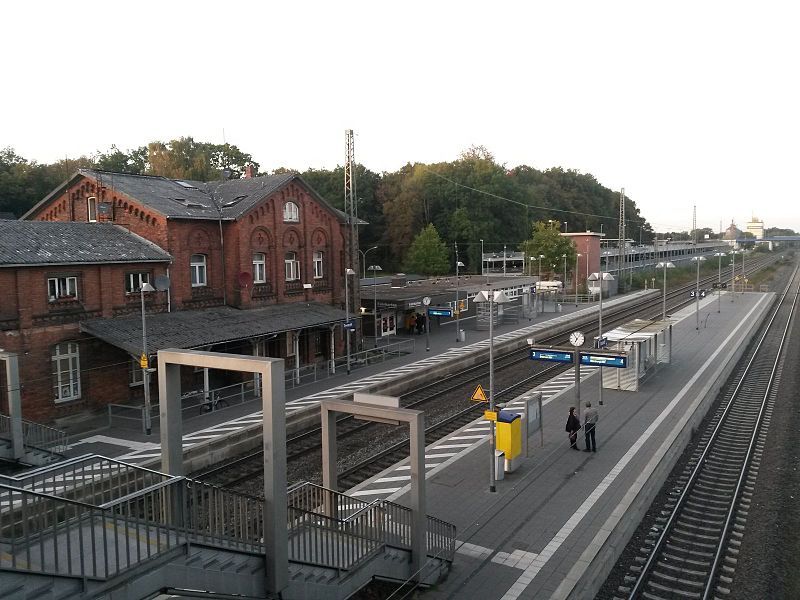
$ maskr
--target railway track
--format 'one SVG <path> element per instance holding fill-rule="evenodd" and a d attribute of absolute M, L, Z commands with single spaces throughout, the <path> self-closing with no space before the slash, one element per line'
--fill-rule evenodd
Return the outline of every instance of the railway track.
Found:
<path fill-rule="evenodd" d="M 657 600 L 722 597 L 730 592 L 736 560 L 771 417 L 776 386 L 780 376 L 782 358 L 789 328 L 797 306 L 800 277 L 795 269 L 790 283 L 777 302 L 772 314 L 762 329 L 757 342 L 751 345 L 732 379 L 715 413 L 709 420 L 647 539 L 616 598 Z"/>
<path fill-rule="evenodd" d="M 486 380 L 488 365 L 482 364 L 450 374 L 446 377 L 410 391 L 400 397 L 401 406 L 421 410 L 440 402 L 462 403 L 477 382 Z M 495 375 L 497 386 L 505 389 L 494 394 L 497 399 L 524 385 L 534 387 L 568 369 L 564 366 L 531 365 L 526 353 L 516 351 L 495 357 Z M 194 475 L 196 479 L 233 488 L 261 474 L 263 468 L 262 451 L 255 451 Z M 398 448 L 407 446 L 407 441 L 391 442 L 372 456 L 376 466 L 370 467 L 368 457 L 340 473 L 341 488 L 346 489 L 382 470 L 389 460 L 399 461 L 404 457 Z M 635 318 L 660 318 L 662 298 L 645 300 L 637 305 L 604 311 L 604 321 L 606 330 Z M 426 443 L 432 443 L 472 420 L 482 413 L 482 406 L 475 405 L 463 410 L 458 410 L 431 424 L 426 430 Z M 317 427 L 301 433 L 287 440 L 287 460 L 290 466 L 319 451 L 321 446 L 321 428 Z M 377 425 L 357 420 L 350 416 L 342 416 L 337 421 L 337 437 L 340 442 L 363 435 Z M 688 295 L 695 287 L 695 283 L 668 290 L 668 313 L 679 309 L 694 301 Z M 566 342 L 566 335 L 556 335 L 537 339 L 537 343 L 557 345 Z M 701 288 L 710 286 L 718 277 L 714 275 L 700 279 Z M 583 328 L 589 340 L 596 332 L 596 328 L 590 326 Z M 756 270 L 763 265 L 753 262 L 751 269 Z"/>

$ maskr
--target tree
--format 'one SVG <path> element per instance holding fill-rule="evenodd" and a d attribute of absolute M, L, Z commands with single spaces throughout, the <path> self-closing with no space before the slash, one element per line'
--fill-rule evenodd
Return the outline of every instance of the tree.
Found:
<path fill-rule="evenodd" d="M 240 178 L 246 166 L 259 167 L 250 154 L 244 153 L 235 146 L 228 144 L 214 144 L 203 142 L 197 142 L 190 136 L 165 143 L 158 140 L 147 145 L 147 173 L 170 178 L 206 181 L 219 179 L 223 170 L 228 169 L 231 178 Z"/>
<path fill-rule="evenodd" d="M 412 243 L 406 258 L 405 269 L 410 272 L 419 273 L 425 275 L 437 275 L 449 272 L 449 254 L 446 246 L 433 224 L 429 224 L 418 234 Z"/>
<path fill-rule="evenodd" d="M 539 257 L 543 256 L 541 260 L 542 267 L 555 273 L 563 273 L 564 254 L 566 257 L 567 271 L 573 271 L 574 267 L 577 251 L 571 239 L 561 235 L 557 221 L 537 221 L 533 226 L 530 239 L 523 242 L 520 246 L 528 261 L 530 256 L 535 258 L 534 262 L 538 268 Z"/>

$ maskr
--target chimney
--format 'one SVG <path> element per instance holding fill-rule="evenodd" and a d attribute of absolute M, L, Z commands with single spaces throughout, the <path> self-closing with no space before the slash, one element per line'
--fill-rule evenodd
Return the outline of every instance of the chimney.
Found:
<path fill-rule="evenodd" d="M 251 178 L 255 177 L 255 171 L 253 166 L 249 164 L 245 166 L 244 178 Z"/>

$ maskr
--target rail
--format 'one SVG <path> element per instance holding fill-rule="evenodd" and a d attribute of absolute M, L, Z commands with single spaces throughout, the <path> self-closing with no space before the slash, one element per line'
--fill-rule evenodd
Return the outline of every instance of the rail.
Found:
<path fill-rule="evenodd" d="M 43 450 L 60 454 L 66 450 L 67 446 L 67 432 L 49 426 L 24 419 L 22 419 L 23 447 L 29 450 Z M 6 415 L 0 415 L 0 436 L 10 439 L 11 431 L 11 418 Z"/>

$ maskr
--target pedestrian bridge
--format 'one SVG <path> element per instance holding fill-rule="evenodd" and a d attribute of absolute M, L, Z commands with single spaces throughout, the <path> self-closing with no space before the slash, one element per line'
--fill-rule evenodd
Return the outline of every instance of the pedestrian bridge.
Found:
<path fill-rule="evenodd" d="M 269 597 L 270 588 L 265 559 L 265 499 L 239 493 L 181 476 L 173 476 L 96 455 L 85 455 L 12 477 L 0 476 L 0 599 L 88 597 L 92 598 L 137 599 L 163 592 L 186 596 L 233 595 L 244 599 Z M 411 509 L 385 500 L 365 502 L 313 484 L 302 483 L 287 490 L 288 584 L 281 592 L 281 598 L 346 598 L 375 577 L 405 580 L 415 579 L 422 585 L 435 584 L 448 570 L 455 552 L 455 526 L 428 516 L 423 566 L 420 573 L 411 573 Z"/>

